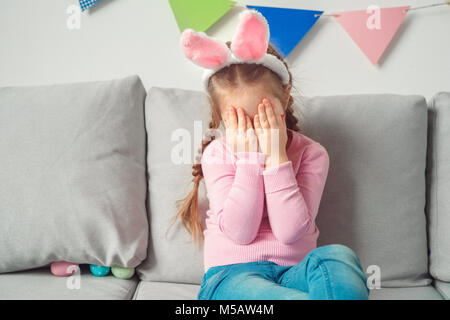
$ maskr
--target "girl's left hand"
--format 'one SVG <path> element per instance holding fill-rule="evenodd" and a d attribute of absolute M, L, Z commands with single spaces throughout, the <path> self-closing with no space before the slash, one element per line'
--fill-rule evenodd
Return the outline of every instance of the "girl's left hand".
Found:
<path fill-rule="evenodd" d="M 268 98 L 264 98 L 258 106 L 258 112 L 254 117 L 254 126 L 260 148 L 262 152 L 266 154 L 266 169 L 288 161 L 288 158 L 286 152 L 286 146 L 288 138 L 286 124 L 284 117 L 284 113 L 280 114 L 275 112 L 275 109 L 272 103 Z M 281 106 L 277 106 L 277 110 L 282 110 Z"/>

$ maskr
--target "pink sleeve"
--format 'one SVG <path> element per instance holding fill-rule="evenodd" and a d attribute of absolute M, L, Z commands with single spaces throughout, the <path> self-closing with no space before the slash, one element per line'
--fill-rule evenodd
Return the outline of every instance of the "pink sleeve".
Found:
<path fill-rule="evenodd" d="M 263 213 L 264 203 L 264 189 L 262 173 L 265 161 L 265 154 L 257 152 L 240 152 L 236 154 L 237 161 L 230 161 L 233 156 L 219 141 L 213 141 L 205 150 L 202 157 L 202 168 L 210 209 L 217 217 L 218 225 L 221 231 L 238 244 L 249 244 L 254 240 L 258 232 Z"/>
<path fill-rule="evenodd" d="M 297 175 L 295 175 L 291 161 L 285 162 L 278 166 L 263 171 L 265 193 L 268 215 L 272 231 L 277 238 L 279 240 L 285 244 L 293 243 L 305 234 L 313 224 L 317 215 L 320 202 L 328 173 L 329 165 L 329 158 L 326 149 L 317 142 L 305 148 Z"/>

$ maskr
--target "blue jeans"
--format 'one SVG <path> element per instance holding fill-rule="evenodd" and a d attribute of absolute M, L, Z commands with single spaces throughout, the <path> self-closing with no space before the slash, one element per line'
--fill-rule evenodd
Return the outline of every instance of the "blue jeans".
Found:
<path fill-rule="evenodd" d="M 344 245 L 334 244 L 316 248 L 307 254 L 301 262 L 292 266 L 281 266 L 271 261 L 260 261 L 223 265 L 209 268 L 203 276 L 197 299 L 202 300 L 329 300 L 366 300 L 369 296 L 369 290 L 366 285 L 367 277 L 362 269 L 360 261 L 354 252 Z"/>

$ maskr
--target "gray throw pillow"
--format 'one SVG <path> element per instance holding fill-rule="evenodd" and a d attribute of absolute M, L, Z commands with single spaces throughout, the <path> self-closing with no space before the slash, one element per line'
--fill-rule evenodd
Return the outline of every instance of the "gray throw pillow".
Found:
<path fill-rule="evenodd" d="M 87 263 L 110 266 L 136 267 L 146 257 L 148 230 L 145 205 L 146 189 L 144 104 L 145 90 L 137 75 L 123 79 L 110 81 L 67 84 L 36 87 L 0 87 L 0 272 L 16 271 L 44 266 L 54 261 L 65 260 L 78 263 Z"/>
<path fill-rule="evenodd" d="M 450 176 L 450 92 L 440 92 L 434 96 L 430 103 L 429 114 L 429 142 L 427 174 L 428 190 L 428 200 L 427 207 L 429 222 L 430 273 L 435 278 L 444 281 L 450 281 Z"/>
<path fill-rule="evenodd" d="M 148 216 L 150 227 L 150 236 L 147 260 L 142 263 L 137 270 L 138 274 L 143 281 L 163 281 L 200 284 L 203 273 L 203 247 L 196 248 L 192 242 L 189 235 L 179 221 L 169 230 L 170 223 L 176 212 L 176 201 L 185 197 L 192 188 L 192 165 L 201 143 L 202 135 L 207 128 L 210 118 L 210 109 L 206 95 L 202 92 L 179 89 L 152 87 L 148 92 L 145 106 L 148 152 L 147 157 L 149 194 L 148 199 Z M 200 185 L 199 196 L 200 216 L 204 218 L 208 205 L 203 182 Z M 179 147 L 184 145 L 183 140 L 186 145 L 188 151 L 183 153 Z M 183 155 L 188 157 L 184 163 L 178 163 Z"/>
<path fill-rule="evenodd" d="M 327 149 L 330 159 L 330 166 L 328 178 L 321 201 L 317 222 L 320 231 L 318 246 L 334 243 L 339 243 L 349 246 L 357 253 L 369 278 L 375 270 L 379 270 L 381 275 L 381 286 L 387 287 L 419 286 L 431 283 L 428 274 L 425 204 L 425 178 L 427 135 L 427 106 L 424 97 L 413 95 L 368 94 L 364 95 L 317 97 L 306 98 L 304 102 L 305 131 L 307 135 L 318 141 Z"/>

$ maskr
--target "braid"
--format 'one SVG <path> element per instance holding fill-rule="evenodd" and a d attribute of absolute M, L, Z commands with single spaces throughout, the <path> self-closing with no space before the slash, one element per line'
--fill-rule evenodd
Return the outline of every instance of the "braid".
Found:
<path fill-rule="evenodd" d="M 191 235 L 195 243 L 199 246 L 200 240 L 203 240 L 203 228 L 200 222 L 198 208 L 198 191 L 200 183 L 203 178 L 203 174 L 200 159 L 201 159 L 201 155 L 205 149 L 214 139 L 214 135 L 209 134 L 211 130 L 218 128 L 220 122 L 216 122 L 213 117 L 209 123 L 209 129 L 206 134 L 206 138 L 202 139 L 202 143 L 199 149 L 199 153 L 196 157 L 196 160 L 192 167 L 192 181 L 194 186 L 190 193 L 183 199 L 177 201 L 178 212 L 172 219 L 171 223 L 167 231 L 171 228 L 176 221 L 181 217 L 182 224 Z"/>
<path fill-rule="evenodd" d="M 215 136 L 209 134 L 211 129 L 217 129 L 218 125 L 214 119 L 210 119 L 212 120 L 209 123 L 209 130 L 208 130 L 205 135 L 207 137 L 203 139 L 202 142 L 201 146 L 198 151 L 198 153 L 196 157 L 196 160 L 192 167 L 192 176 L 194 177 L 192 181 L 193 181 L 194 183 L 197 178 L 199 182 L 203 177 L 203 174 L 201 165 L 200 160 L 201 160 L 201 156 L 206 148 L 215 138 Z"/>

